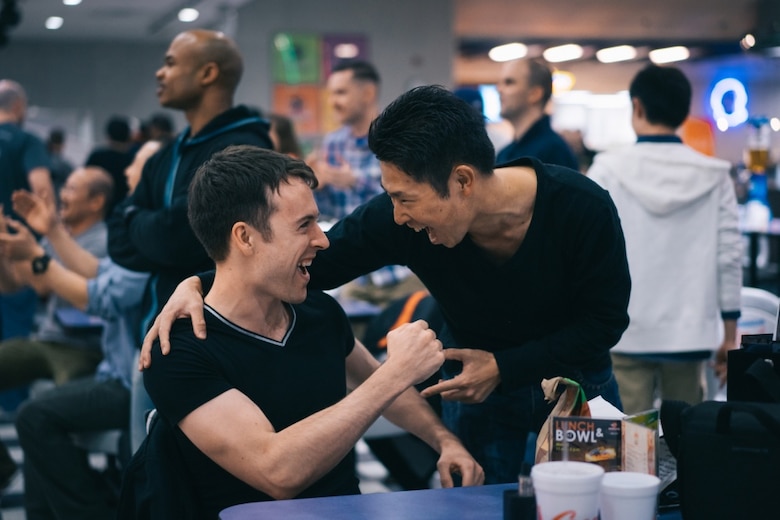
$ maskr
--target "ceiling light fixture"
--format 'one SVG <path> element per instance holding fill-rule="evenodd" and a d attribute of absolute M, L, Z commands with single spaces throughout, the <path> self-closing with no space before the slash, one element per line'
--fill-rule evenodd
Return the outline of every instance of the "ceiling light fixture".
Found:
<path fill-rule="evenodd" d="M 690 52 L 688 48 L 683 46 L 675 46 L 671 47 L 656 49 L 649 52 L 649 57 L 652 62 L 656 64 L 662 64 L 686 60 L 690 57 Z"/>
<path fill-rule="evenodd" d="M 349 59 L 356 58 L 359 54 L 359 49 L 357 45 L 353 43 L 340 43 L 334 47 L 334 51 L 333 52 L 334 56 L 340 59 Z"/>
<path fill-rule="evenodd" d="M 526 56 L 528 51 L 527 46 L 521 43 L 510 43 L 508 44 L 500 45 L 492 48 L 488 53 L 489 58 L 493 61 L 498 62 L 504 62 L 522 58 Z"/>
<path fill-rule="evenodd" d="M 179 21 L 187 23 L 193 22 L 198 19 L 200 14 L 198 10 L 194 8 L 188 8 L 190 7 L 181 9 L 178 13 L 178 17 Z"/>
<path fill-rule="evenodd" d="M 601 49 L 596 52 L 596 57 L 600 63 L 612 63 L 631 60 L 635 59 L 637 55 L 637 51 L 636 48 L 630 45 L 620 45 Z"/>
<path fill-rule="evenodd" d="M 747 33 L 740 41 L 740 45 L 744 50 L 748 50 L 754 47 L 756 43 L 756 39 L 753 34 Z"/>
<path fill-rule="evenodd" d="M 63 4 L 67 6 L 75 6 L 79 5 L 82 1 L 83 0 L 63 0 Z"/>
<path fill-rule="evenodd" d="M 575 44 L 567 44 L 546 49 L 543 53 L 544 58 L 549 62 L 554 63 L 569 61 L 581 58 L 584 52 L 582 46 Z"/>
<path fill-rule="evenodd" d="M 45 23 L 45 27 L 50 30 L 56 30 L 62 27 L 64 20 L 62 17 L 56 16 L 51 16 L 46 19 Z"/>

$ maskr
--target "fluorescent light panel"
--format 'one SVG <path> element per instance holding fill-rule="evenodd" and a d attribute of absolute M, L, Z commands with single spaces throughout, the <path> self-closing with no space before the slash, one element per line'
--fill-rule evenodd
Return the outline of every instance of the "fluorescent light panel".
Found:
<path fill-rule="evenodd" d="M 649 52 L 649 57 L 651 61 L 657 64 L 662 64 L 686 60 L 690 57 L 690 53 L 687 47 L 681 46 L 673 46 L 675 47 L 670 47 L 653 50 Z"/>
<path fill-rule="evenodd" d="M 56 30 L 62 27 L 64 20 L 62 17 L 55 16 L 51 16 L 46 19 L 45 23 L 45 27 L 50 30 Z"/>
<path fill-rule="evenodd" d="M 491 48 L 488 54 L 490 59 L 496 62 L 504 62 L 522 58 L 526 56 L 528 51 L 527 46 L 521 43 L 510 43 Z"/>
<path fill-rule="evenodd" d="M 602 63 L 612 63 L 631 60 L 635 59 L 637 55 L 637 52 L 635 47 L 628 45 L 622 45 L 601 49 L 596 52 L 596 58 Z"/>
<path fill-rule="evenodd" d="M 182 22 L 188 23 L 197 20 L 200 14 L 198 10 L 194 8 L 184 8 L 179 11 L 178 15 L 178 19 Z"/>
<path fill-rule="evenodd" d="M 554 63 L 569 61 L 581 58 L 583 54 L 583 48 L 576 44 L 567 44 L 559 46 L 553 47 L 546 49 L 543 53 L 544 58 L 549 62 Z"/>

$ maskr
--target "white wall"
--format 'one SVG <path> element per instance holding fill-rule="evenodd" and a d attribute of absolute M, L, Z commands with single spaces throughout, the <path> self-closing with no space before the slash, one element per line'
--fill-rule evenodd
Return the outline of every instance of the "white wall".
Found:
<path fill-rule="evenodd" d="M 384 106 L 414 83 L 439 83 L 450 87 L 454 45 L 452 33 L 452 6 L 450 0 L 395 0 L 391 2 L 377 2 L 362 0 L 265 0 L 247 5 L 239 11 L 235 38 L 245 58 L 245 73 L 235 101 L 265 108 L 271 105 L 271 61 L 270 44 L 273 34 L 280 31 L 365 34 L 369 39 L 370 58 L 378 68 L 383 80 L 381 101 Z M 31 104 L 44 107 L 49 115 L 62 111 L 68 115 L 62 119 L 70 122 L 74 114 L 93 119 L 93 141 L 102 141 L 102 129 L 106 120 L 115 113 L 143 118 L 160 109 L 156 99 L 154 73 L 161 64 L 168 43 L 133 44 L 96 42 L 57 43 L 29 42 L 12 39 L 8 46 L 0 48 L 0 77 L 17 80 L 27 89 Z M 186 124 L 179 113 L 172 112 L 179 130 Z M 73 135 L 83 130 L 83 126 L 72 130 Z M 69 140 L 79 136 L 70 135 Z"/>
<path fill-rule="evenodd" d="M 271 59 L 270 45 L 273 34 L 283 31 L 320 34 L 333 33 L 365 34 L 369 39 L 370 59 L 378 69 L 382 79 L 381 102 L 384 106 L 410 87 L 420 83 L 437 83 L 450 87 L 455 46 L 451 28 L 453 16 L 451 2 L 447 0 L 396 0 L 385 2 L 366 0 L 266 0 L 250 4 L 241 10 L 236 39 L 244 54 L 247 69 L 237 96 L 245 102 L 263 107 L 270 107 L 271 99 Z"/>

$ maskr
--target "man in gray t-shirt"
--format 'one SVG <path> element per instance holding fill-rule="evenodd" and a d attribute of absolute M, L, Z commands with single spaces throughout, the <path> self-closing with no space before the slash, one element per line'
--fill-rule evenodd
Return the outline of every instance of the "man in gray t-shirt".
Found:
<path fill-rule="evenodd" d="M 82 376 L 92 374 L 102 358 L 99 328 L 91 327 L 81 328 L 64 326 L 58 317 L 58 311 L 75 309 L 72 305 L 55 295 L 41 294 L 48 297 L 46 309 L 37 333 L 25 338 L 16 338 L 0 342 L 0 390 L 26 385 L 37 379 L 52 379 L 58 384 Z M 68 178 L 60 194 L 60 218 L 65 229 L 84 250 L 99 258 L 107 255 L 107 230 L 103 220 L 106 204 L 110 199 L 114 185 L 111 178 L 102 168 L 88 167 L 75 170 Z M 6 247 L 0 261 L 0 293 L 18 290 L 22 284 L 21 280 L 34 278 L 35 274 L 45 273 L 51 258 L 56 257 L 50 242 L 57 240 L 56 236 L 51 236 L 42 243 L 47 253 L 30 261 L 13 261 L 13 246 Z M 0 488 L 13 474 L 13 466 L 0 474 Z M 0 443 L 0 461 L 4 460 L 5 448 Z M 6 233 L 5 223 L 1 223 L 0 232 Z M 27 277 L 30 270 L 33 274 Z"/>

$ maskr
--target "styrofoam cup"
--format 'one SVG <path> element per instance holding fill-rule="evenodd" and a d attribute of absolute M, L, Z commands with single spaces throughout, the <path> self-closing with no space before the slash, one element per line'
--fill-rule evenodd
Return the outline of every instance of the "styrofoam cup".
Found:
<path fill-rule="evenodd" d="M 653 475 L 635 472 L 611 472 L 604 475 L 601 485 L 600 500 L 601 520 L 624 520 L 629 518 L 635 520 L 654 520 L 656 516 L 658 491 L 661 482 L 659 478 Z"/>
<path fill-rule="evenodd" d="M 532 467 L 531 474 L 536 500 L 539 520 L 551 520 L 564 518 L 568 520 L 598 520 L 599 493 L 604 472 L 602 467 L 591 463 L 575 461 L 553 461 L 536 464 Z"/>

